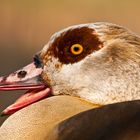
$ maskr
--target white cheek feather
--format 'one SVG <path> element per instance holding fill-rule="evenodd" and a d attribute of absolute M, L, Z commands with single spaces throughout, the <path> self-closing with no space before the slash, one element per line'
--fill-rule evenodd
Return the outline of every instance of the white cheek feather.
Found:
<path fill-rule="evenodd" d="M 97 90 L 94 86 L 94 82 L 96 82 L 93 78 L 91 74 L 91 78 L 89 74 L 91 73 L 86 74 L 87 71 L 83 72 L 83 69 L 82 71 L 81 66 L 84 61 L 80 61 L 80 62 L 74 64 L 64 65 L 59 74 L 60 75 L 56 77 L 62 77 L 59 79 L 63 78 L 62 79 L 68 80 L 63 82 L 66 82 L 68 84 L 67 87 L 67 89 L 70 85 L 71 90 L 75 90 L 77 92 L 73 93 L 68 93 L 72 95 L 74 94 L 74 96 L 78 96 L 82 98 L 91 102 L 93 102 L 97 104 L 105 102 L 107 99 L 105 94 L 101 94 L 100 92 L 102 91 Z"/>
<path fill-rule="evenodd" d="M 60 72 L 56 74 L 56 77 L 60 77 L 58 78 L 62 80 L 59 82 L 63 82 L 63 81 L 68 84 L 71 88 L 75 89 L 79 87 L 80 84 L 82 84 L 81 73 L 81 68 L 80 70 L 81 66 L 80 68 L 82 62 L 79 62 L 75 64 L 71 64 L 63 65 L 60 71 L 58 71 Z"/>

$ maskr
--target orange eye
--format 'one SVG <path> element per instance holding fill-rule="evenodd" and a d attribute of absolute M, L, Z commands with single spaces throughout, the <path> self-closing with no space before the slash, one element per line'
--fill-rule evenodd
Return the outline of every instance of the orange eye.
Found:
<path fill-rule="evenodd" d="M 83 46 L 79 44 L 75 44 L 71 46 L 70 50 L 72 54 L 77 55 L 81 54 L 83 51 Z"/>

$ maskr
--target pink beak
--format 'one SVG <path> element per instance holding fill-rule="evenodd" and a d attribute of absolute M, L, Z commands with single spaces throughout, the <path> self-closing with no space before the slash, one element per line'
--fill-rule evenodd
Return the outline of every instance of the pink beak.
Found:
<path fill-rule="evenodd" d="M 22 95 L 16 102 L 5 109 L 2 113 L 2 115 L 6 115 L 11 114 L 19 110 L 20 109 L 25 107 L 31 104 L 47 97 L 50 95 L 50 88 L 47 87 L 45 83 L 41 77 L 41 76 L 43 69 L 41 68 L 37 68 L 33 62 L 25 67 L 15 72 L 10 74 L 10 75 L 2 77 L 0 77 L 0 91 L 15 90 L 29 90 L 25 93 L 27 94 Z"/>

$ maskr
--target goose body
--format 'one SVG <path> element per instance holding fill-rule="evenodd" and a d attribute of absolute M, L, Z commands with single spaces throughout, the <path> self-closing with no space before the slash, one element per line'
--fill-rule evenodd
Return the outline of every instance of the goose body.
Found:
<path fill-rule="evenodd" d="M 38 102 L 18 111 L 9 117 L 3 124 L 0 128 L 0 140 L 20 140 L 18 139 L 25 140 L 48 140 L 53 136 L 49 136 L 50 131 L 61 121 L 73 116 L 74 115 L 84 111 L 87 110 L 94 108 L 95 106 L 86 102 L 84 102 L 75 97 L 67 96 L 55 96 Z"/>

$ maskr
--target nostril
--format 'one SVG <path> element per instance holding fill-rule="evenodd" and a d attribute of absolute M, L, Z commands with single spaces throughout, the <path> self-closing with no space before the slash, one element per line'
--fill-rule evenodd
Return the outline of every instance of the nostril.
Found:
<path fill-rule="evenodd" d="M 18 75 L 18 78 L 24 78 L 26 76 L 27 72 L 25 71 L 19 71 L 17 75 Z"/>

